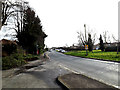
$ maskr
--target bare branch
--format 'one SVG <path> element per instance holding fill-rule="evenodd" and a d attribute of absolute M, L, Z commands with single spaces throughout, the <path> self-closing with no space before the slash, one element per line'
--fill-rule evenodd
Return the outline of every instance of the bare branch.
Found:
<path fill-rule="evenodd" d="M 112 33 L 112 36 L 113 40 L 117 41 L 118 43 L 118 41 Z"/>

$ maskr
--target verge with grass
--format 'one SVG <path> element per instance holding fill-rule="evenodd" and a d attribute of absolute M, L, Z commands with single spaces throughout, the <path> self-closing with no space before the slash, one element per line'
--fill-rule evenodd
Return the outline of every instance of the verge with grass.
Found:
<path fill-rule="evenodd" d="M 93 52 L 89 52 L 88 50 L 88 54 L 86 57 L 86 51 L 85 50 L 83 51 L 70 51 L 63 54 L 69 55 L 82 57 L 89 58 L 99 59 L 106 60 L 116 61 L 120 61 L 120 52 L 118 55 L 117 52 L 103 52 L 100 50 L 93 50 Z"/>

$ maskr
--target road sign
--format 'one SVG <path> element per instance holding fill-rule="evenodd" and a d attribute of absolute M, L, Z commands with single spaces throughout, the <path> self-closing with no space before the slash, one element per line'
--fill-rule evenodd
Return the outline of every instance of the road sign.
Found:
<path fill-rule="evenodd" d="M 88 45 L 85 45 L 85 49 L 87 50 L 88 49 Z"/>

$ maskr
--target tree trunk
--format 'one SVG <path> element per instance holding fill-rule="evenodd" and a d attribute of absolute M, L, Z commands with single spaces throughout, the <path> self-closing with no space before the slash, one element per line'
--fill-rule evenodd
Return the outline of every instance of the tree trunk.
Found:
<path fill-rule="evenodd" d="M 2 14 L 1 16 L 2 11 L 1 13 L 2 9 L 2 2 L 0 0 L 0 31 L 2 26 L 1 18 Z"/>

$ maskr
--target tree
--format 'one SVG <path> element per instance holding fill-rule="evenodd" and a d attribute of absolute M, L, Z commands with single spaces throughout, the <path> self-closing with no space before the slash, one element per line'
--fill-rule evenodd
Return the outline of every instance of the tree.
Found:
<path fill-rule="evenodd" d="M 2 25 L 0 26 L 7 25 L 7 22 L 11 15 L 15 12 L 14 7 L 15 5 L 9 0 L 4 0 L 6 1 L 2 1 L 2 8 L 1 13 L 2 11 L 1 19 Z"/>
<path fill-rule="evenodd" d="M 18 42 L 19 45 L 23 47 L 22 48 L 26 50 L 27 53 L 32 53 L 32 54 L 34 53 L 35 54 L 37 49 L 41 50 L 42 49 L 43 49 L 45 45 L 44 42 L 45 37 L 47 37 L 47 35 L 42 31 L 42 27 L 41 22 L 38 16 L 36 16 L 35 11 L 31 9 L 28 3 L 29 2 L 26 2 L 22 0 L 16 0 L 14 3 L 9 1 L 10 0 L 6 0 L 6 4 L 4 1 L 2 4 L 2 26 L 7 25 L 7 29 L 12 30 L 16 31 L 15 32 L 14 36 L 15 36 L 14 38 L 16 38 Z M 5 36 L 13 36 L 13 35 L 8 34 Z M 11 24 L 13 25 L 8 25 L 5 23 Z M 8 22 L 9 18 L 11 22 Z"/>
<path fill-rule="evenodd" d="M 23 22 L 24 10 L 27 9 L 28 5 L 29 6 L 28 2 L 26 2 L 22 0 L 14 0 L 14 2 L 13 2 L 9 0 L 5 0 L 2 4 L 2 13 L 3 11 L 2 16 L 2 22 L 3 24 L 1 25 L 5 26 L 5 27 L 7 31 L 11 31 L 11 33 L 8 33 L 4 36 L 7 37 L 14 37 L 12 38 L 17 40 L 16 36 L 19 32 L 23 31 Z M 6 18 L 7 19 L 4 18 L 5 16 Z"/>
<path fill-rule="evenodd" d="M 86 45 L 88 42 L 87 38 L 89 33 L 91 36 L 91 38 L 93 45 L 95 44 L 97 36 L 96 37 L 96 33 L 92 31 L 92 30 L 88 32 L 86 29 L 86 24 L 84 24 L 85 32 L 84 30 L 84 34 L 82 31 L 76 33 L 78 33 L 78 37 L 79 41 L 78 39 L 79 45 L 83 44 L 81 45 Z"/>
<path fill-rule="evenodd" d="M 85 30 L 84 35 L 82 31 L 76 33 L 78 33 L 78 38 L 79 40 L 78 39 L 79 45 L 83 44 L 81 45 L 86 45 L 88 41 L 87 40 L 86 26 L 86 24 L 84 24 L 84 26 Z"/>
<path fill-rule="evenodd" d="M 0 0 L 0 14 L 2 10 L 2 2 Z M 2 24 L 1 20 L 0 23 L 0 29 L 1 31 Z M 0 21 L 1 19 L 1 13 L 0 15 Z"/>
<path fill-rule="evenodd" d="M 14 2 L 11 0 L 4 0 L 0 2 L 2 2 L 1 6 L 2 4 L 1 11 L 2 13 L 1 18 L 2 26 L 7 25 L 7 23 L 10 18 L 15 16 L 16 17 L 19 12 L 19 16 L 20 15 L 20 13 L 22 18 L 24 8 L 28 6 L 28 2 L 21 0 L 14 0 Z"/>
<path fill-rule="evenodd" d="M 104 43 L 106 43 L 111 42 L 110 37 L 110 35 L 108 31 L 104 31 L 103 34 Z"/>
<path fill-rule="evenodd" d="M 36 54 L 36 49 L 40 48 L 40 49 L 42 48 L 43 50 L 44 46 L 44 38 L 48 36 L 42 31 L 42 27 L 41 22 L 38 16 L 36 17 L 34 10 L 33 10 L 29 7 L 28 6 L 27 10 L 24 11 L 23 24 L 23 30 L 19 31 L 16 36 L 18 38 L 19 44 L 20 45 L 29 53 Z"/>
<path fill-rule="evenodd" d="M 24 20 L 22 20 L 24 8 L 28 6 L 27 4 L 29 3 L 22 0 L 14 0 L 14 2 L 11 0 L 4 0 L 2 1 L 1 14 L 2 12 L 1 19 L 1 23 L 0 30 L 2 26 L 7 26 L 7 29 L 9 24 L 10 28 L 9 26 L 9 30 L 14 29 L 17 33 L 16 27 L 17 27 L 19 31 L 20 27 L 22 30 L 22 21 Z M 15 24 L 15 27 L 14 28 L 10 26 L 9 23 L 10 24 L 13 23 Z"/>
<path fill-rule="evenodd" d="M 102 35 L 101 34 L 99 39 L 100 41 L 100 48 L 103 52 L 105 48 L 104 49 L 104 44 L 102 39 Z"/>
<path fill-rule="evenodd" d="M 45 45 L 44 42 L 45 37 L 47 37 L 47 35 L 42 31 L 42 27 L 41 22 L 38 16 L 36 16 L 35 11 L 30 8 L 28 2 L 26 2 L 22 0 L 17 0 L 13 3 L 8 0 L 6 0 L 6 3 L 2 3 L 2 22 L 3 24 L 1 25 L 7 25 L 7 28 L 9 28 L 9 30 L 15 30 L 15 35 L 14 35 L 17 40 L 18 40 L 18 44 L 24 49 L 28 52 L 26 53 L 36 53 L 36 50 L 39 49 L 39 50 L 43 49 Z M 10 21 L 12 22 L 8 23 L 8 20 L 11 19 Z M 11 26 L 6 24 L 6 23 L 11 24 L 12 24 Z M 12 36 L 8 34 L 7 34 L 7 36 Z"/>
<path fill-rule="evenodd" d="M 88 34 L 88 50 L 91 51 L 93 50 L 93 42 L 92 44 L 91 34 Z"/>

